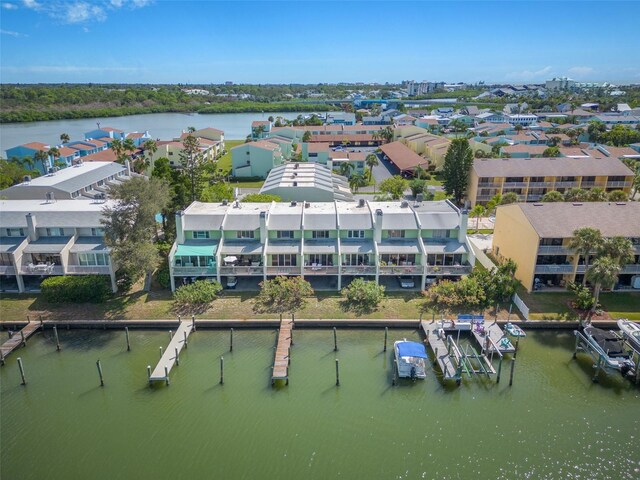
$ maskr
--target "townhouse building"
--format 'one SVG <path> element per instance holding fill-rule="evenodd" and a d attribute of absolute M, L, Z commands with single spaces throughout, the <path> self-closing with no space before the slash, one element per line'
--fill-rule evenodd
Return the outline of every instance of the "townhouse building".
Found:
<path fill-rule="evenodd" d="M 71 275 L 106 275 L 110 277 L 112 291 L 116 291 L 115 268 L 111 261 L 110 250 L 104 243 L 104 232 L 100 221 L 105 204 L 105 200 L 36 200 L 0 200 L 0 291 L 30 292 L 39 291 L 42 280 L 50 276 Z"/>
<path fill-rule="evenodd" d="M 279 275 L 293 275 L 305 277 L 317 289 L 341 289 L 357 276 L 395 287 L 397 276 L 412 276 L 416 286 L 423 288 L 437 278 L 456 278 L 471 271 L 475 260 L 466 238 L 468 215 L 448 201 L 426 202 L 360 202 L 221 203 L 217 204 L 195 202 L 176 216 L 177 237 L 169 256 L 172 289 L 195 279 L 216 279 L 223 282 L 230 276 L 240 279 L 246 287 L 258 289 L 258 282 Z"/>
<path fill-rule="evenodd" d="M 548 191 L 558 191 L 562 193 L 573 188 L 589 190 L 597 187 L 609 192 L 616 190 L 621 190 L 629 194 L 631 191 L 634 174 L 626 165 L 616 158 L 611 157 L 597 158 L 590 157 L 584 158 L 558 157 L 556 158 L 517 158 L 475 159 L 470 176 L 467 197 L 472 206 L 486 203 L 497 194 L 503 195 L 509 192 L 517 193 L 519 202 L 538 202 Z"/>
<path fill-rule="evenodd" d="M 634 247 L 635 256 L 631 262 L 622 268 L 615 289 L 640 289 L 640 202 L 605 202 L 561 203 L 534 203 L 504 205 L 497 208 L 493 245 L 493 253 L 500 258 L 509 258 L 515 261 L 517 265 L 516 276 L 528 291 L 552 288 L 564 288 L 570 282 L 582 282 L 586 269 L 584 258 L 569 247 L 575 231 L 580 228 L 589 227 L 599 229 L 604 237 L 621 236 L 630 239 Z"/>

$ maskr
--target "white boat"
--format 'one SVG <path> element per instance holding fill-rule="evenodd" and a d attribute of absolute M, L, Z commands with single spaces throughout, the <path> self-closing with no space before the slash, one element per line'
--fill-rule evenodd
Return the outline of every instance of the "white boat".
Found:
<path fill-rule="evenodd" d="M 624 319 L 620 319 L 616 322 L 621 331 L 623 336 L 628 342 L 635 350 L 640 351 L 640 326 L 638 323 Z"/>
<path fill-rule="evenodd" d="M 632 354 L 625 345 L 624 341 L 617 335 L 614 332 L 601 329 L 591 326 L 584 327 L 584 334 L 595 349 L 604 359 L 607 367 L 618 370 L 624 375 L 635 369 L 635 365 L 632 359 Z"/>
<path fill-rule="evenodd" d="M 394 342 L 394 350 L 398 373 L 399 378 L 410 378 L 414 379 L 419 378 L 421 379 L 426 378 L 425 361 L 428 358 L 425 347 L 420 343 L 405 340 Z"/>
<path fill-rule="evenodd" d="M 509 322 L 505 324 L 505 329 L 509 335 L 513 336 L 514 337 L 526 337 L 526 333 L 517 325 L 513 324 Z"/>

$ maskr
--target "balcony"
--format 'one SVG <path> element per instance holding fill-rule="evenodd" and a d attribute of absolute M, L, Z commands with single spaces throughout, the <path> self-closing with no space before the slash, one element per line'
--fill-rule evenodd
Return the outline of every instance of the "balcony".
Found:
<path fill-rule="evenodd" d="M 495 183 L 478 183 L 478 187 L 479 189 L 486 188 L 499 188 L 503 185 L 501 183 L 497 183 L 493 182 Z"/>
<path fill-rule="evenodd" d="M 250 266 L 220 266 L 220 275 L 231 275 L 235 276 L 240 275 L 263 275 L 264 271 L 263 266 L 259 265 Z"/>
<path fill-rule="evenodd" d="M 554 264 L 550 265 L 535 265 L 535 274 L 560 274 L 573 273 L 574 266 L 571 264 Z"/>
<path fill-rule="evenodd" d="M 423 265 L 397 265 L 395 266 L 381 266 L 379 271 L 381 275 L 423 275 L 424 269 Z"/>
<path fill-rule="evenodd" d="M 266 266 L 266 275 L 299 275 L 301 272 L 301 266 Z"/>
<path fill-rule="evenodd" d="M 427 266 L 425 270 L 427 275 L 461 275 L 471 273 L 472 269 L 472 265 L 437 265 L 433 266 Z"/>
<path fill-rule="evenodd" d="M 608 181 L 606 187 L 609 188 L 629 188 L 632 186 L 632 182 L 622 181 Z"/>
<path fill-rule="evenodd" d="M 553 184 L 553 182 L 530 182 L 529 184 L 529 188 L 542 188 L 551 187 Z"/>
<path fill-rule="evenodd" d="M 578 187 L 578 182 L 576 181 L 557 181 L 559 182 L 555 182 L 555 188 L 571 188 Z"/>
<path fill-rule="evenodd" d="M 0 275 L 15 275 L 16 273 L 14 266 L 10 265 L 0 265 Z"/>
<path fill-rule="evenodd" d="M 559 245 L 540 245 L 538 249 L 538 255 L 549 254 L 571 254 L 572 252 L 567 246 Z"/>
<path fill-rule="evenodd" d="M 335 266 L 309 265 L 304 267 L 304 275 L 338 275 L 338 268 L 339 267 Z"/>
<path fill-rule="evenodd" d="M 86 275 L 93 274 L 102 275 L 106 275 L 110 274 L 110 266 L 106 265 L 93 265 L 89 266 L 73 265 L 68 265 L 67 268 L 67 274 L 82 274 Z"/>
<path fill-rule="evenodd" d="M 535 202 L 541 200 L 541 199 L 543 196 L 544 195 L 536 194 L 531 194 L 527 196 L 527 201 L 530 202 Z"/>
<path fill-rule="evenodd" d="M 601 182 L 584 181 L 582 182 L 581 183 L 581 188 L 585 189 L 588 188 L 593 188 L 597 187 L 601 188 L 605 188 L 605 184 Z"/>
<path fill-rule="evenodd" d="M 478 195 L 476 196 L 476 200 L 477 202 L 484 201 L 488 201 L 492 199 L 494 197 L 490 195 Z"/>
<path fill-rule="evenodd" d="M 626 265 L 621 269 L 621 273 L 624 274 L 640 274 L 640 264 L 629 264 L 627 265 Z"/>
<path fill-rule="evenodd" d="M 505 182 L 503 185 L 504 188 L 523 188 L 528 186 L 528 183 L 526 182 Z"/>
<path fill-rule="evenodd" d="M 376 266 L 364 265 L 356 266 L 354 265 L 343 265 L 342 268 L 342 275 L 376 275 Z"/>
<path fill-rule="evenodd" d="M 27 264 L 29 265 L 24 265 L 20 268 L 19 273 L 23 275 L 64 275 L 63 267 L 58 265 L 44 264 Z"/>
<path fill-rule="evenodd" d="M 209 276 L 216 275 L 216 267 L 209 266 L 209 267 L 182 266 L 181 266 L 174 266 L 173 271 L 174 276 Z"/>

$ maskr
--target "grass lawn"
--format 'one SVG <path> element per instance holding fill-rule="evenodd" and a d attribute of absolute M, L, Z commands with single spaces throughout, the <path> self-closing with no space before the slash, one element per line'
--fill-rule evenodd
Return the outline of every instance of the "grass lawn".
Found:
<path fill-rule="evenodd" d="M 436 173 L 431 175 L 431 179 L 427 180 L 427 185 L 432 186 L 442 186 L 443 184 L 443 179 L 441 173 Z"/>
<path fill-rule="evenodd" d="M 243 140 L 225 140 L 225 146 L 227 153 L 222 156 L 218 161 L 218 168 L 224 170 L 231 171 L 232 164 L 231 161 L 231 149 L 246 142 Z"/>

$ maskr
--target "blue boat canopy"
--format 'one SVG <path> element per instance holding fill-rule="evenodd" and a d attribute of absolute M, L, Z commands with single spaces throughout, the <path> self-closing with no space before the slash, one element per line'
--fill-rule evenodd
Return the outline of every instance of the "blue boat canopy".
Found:
<path fill-rule="evenodd" d="M 422 344 L 415 342 L 404 341 L 397 344 L 398 352 L 399 356 L 403 357 L 407 357 L 428 358 L 425 348 Z"/>

